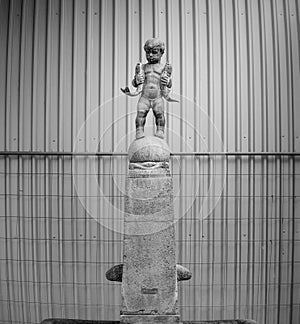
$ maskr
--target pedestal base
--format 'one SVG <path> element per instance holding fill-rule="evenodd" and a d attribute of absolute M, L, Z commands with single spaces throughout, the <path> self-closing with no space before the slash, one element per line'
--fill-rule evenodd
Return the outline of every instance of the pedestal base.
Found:
<path fill-rule="evenodd" d="M 151 323 L 151 322 L 137 322 L 131 321 L 133 322 L 107 321 L 99 321 L 87 320 L 65 319 L 46 319 L 41 322 L 41 324 L 109 324 L 132 323 Z M 255 321 L 251 320 L 246 320 L 239 319 L 235 320 L 222 320 L 200 321 L 193 321 L 183 322 L 183 324 L 259 324 Z M 176 317 L 176 314 L 175 316 L 161 315 L 160 316 L 156 315 L 123 315 L 125 320 L 125 317 L 129 318 L 134 317 L 143 317 L 148 316 L 149 320 L 151 320 L 151 317 L 159 317 L 164 320 L 165 320 L 165 323 L 174 323 L 167 320 L 171 320 L 171 317 Z M 160 322 L 155 321 L 153 323 L 158 323 Z M 173 322 L 176 323 L 180 323 L 180 321 L 178 322 Z"/>
<path fill-rule="evenodd" d="M 179 315 L 121 315 L 120 319 L 120 323 L 123 324 L 151 324 L 158 323 L 177 324 L 181 324 Z"/>

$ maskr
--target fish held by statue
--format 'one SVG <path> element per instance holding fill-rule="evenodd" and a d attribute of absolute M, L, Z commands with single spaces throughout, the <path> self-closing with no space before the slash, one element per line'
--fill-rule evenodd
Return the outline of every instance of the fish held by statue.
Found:
<path fill-rule="evenodd" d="M 161 89 L 161 93 L 164 99 L 169 102 L 179 102 L 179 101 L 170 97 L 169 94 L 171 89 L 165 85 L 164 87 L 162 84 Z M 166 77 L 170 78 L 172 73 L 172 65 L 168 63 L 166 63 L 164 69 L 163 69 L 161 77 L 167 76 Z"/>
<path fill-rule="evenodd" d="M 132 97 L 137 96 L 142 93 L 142 91 L 143 83 L 139 85 L 138 86 L 135 92 L 131 92 L 128 86 L 127 86 L 123 89 L 122 87 L 121 90 L 125 95 L 132 96 Z M 142 63 L 138 62 L 135 69 L 135 75 L 144 74 L 144 72 L 142 68 Z"/>

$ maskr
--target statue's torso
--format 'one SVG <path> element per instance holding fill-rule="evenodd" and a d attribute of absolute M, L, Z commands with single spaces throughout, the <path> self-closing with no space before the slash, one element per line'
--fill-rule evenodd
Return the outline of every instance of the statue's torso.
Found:
<path fill-rule="evenodd" d="M 160 63 L 156 63 L 158 64 L 144 64 L 143 67 L 145 75 L 145 80 L 143 86 L 142 95 L 145 97 L 149 99 L 155 99 L 161 96 L 161 92 L 160 81 L 161 75 L 164 68 L 164 65 Z"/>

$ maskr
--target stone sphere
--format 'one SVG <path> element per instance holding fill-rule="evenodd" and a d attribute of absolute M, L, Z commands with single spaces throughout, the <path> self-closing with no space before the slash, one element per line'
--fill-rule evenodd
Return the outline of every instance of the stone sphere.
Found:
<path fill-rule="evenodd" d="M 168 144 L 164 140 L 154 136 L 147 136 L 136 140 L 132 142 L 128 150 L 128 157 L 130 162 L 168 162 L 170 157 L 170 150 Z"/>

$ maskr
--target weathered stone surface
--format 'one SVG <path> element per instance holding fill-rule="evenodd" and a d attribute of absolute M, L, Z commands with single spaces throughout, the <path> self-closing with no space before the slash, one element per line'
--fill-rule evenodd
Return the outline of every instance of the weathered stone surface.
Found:
<path fill-rule="evenodd" d="M 191 279 L 192 275 L 192 274 L 189 269 L 186 268 L 178 264 L 176 265 L 177 275 L 177 281 L 183 281 Z"/>
<path fill-rule="evenodd" d="M 173 226 L 174 219 L 173 192 L 172 179 L 169 173 L 169 170 L 158 177 L 151 175 L 156 174 L 157 170 L 131 170 L 127 178 L 126 185 L 125 205 L 124 224 L 124 228 L 125 234 L 132 235 L 145 235 L 158 232 Z M 148 174 L 147 178 L 144 174 Z"/>
<path fill-rule="evenodd" d="M 122 282 L 123 268 L 123 264 L 119 264 L 114 266 L 107 271 L 105 275 L 107 280 L 111 281 Z"/>
<path fill-rule="evenodd" d="M 155 136 L 148 136 L 135 140 L 130 146 L 128 152 L 128 157 L 130 162 L 168 162 L 170 155 L 170 149 L 165 141 Z"/>
<path fill-rule="evenodd" d="M 122 282 L 123 268 L 123 264 L 118 264 L 109 269 L 106 273 L 106 278 L 111 281 Z M 182 266 L 177 264 L 176 267 L 177 277 L 177 281 L 189 280 L 192 276 L 191 272 L 186 268 Z"/>
<path fill-rule="evenodd" d="M 143 215 L 154 214 L 157 212 L 164 211 L 171 208 L 173 213 L 173 202 L 172 185 L 172 181 L 170 177 L 160 177 L 158 178 L 129 178 L 127 182 L 127 188 L 125 198 L 125 202 L 126 212 L 131 214 L 138 215 Z"/>
<path fill-rule="evenodd" d="M 179 324 L 180 320 L 179 315 L 141 315 L 143 316 L 137 315 L 121 315 L 121 318 L 120 323 L 123 324 L 135 324 L 158 323 Z"/>
<path fill-rule="evenodd" d="M 147 235 L 125 235 L 124 246 L 124 262 L 122 286 L 123 302 L 122 314 L 177 314 L 177 284 L 176 271 L 174 226 L 171 225 L 164 230 Z"/>
<path fill-rule="evenodd" d="M 153 164 L 144 162 L 169 160 L 169 151 L 167 145 L 158 138 L 153 139 L 158 144 L 153 145 L 153 140 L 149 139 L 150 146 L 146 149 L 142 149 L 147 138 L 133 142 L 143 142 L 140 151 L 133 150 L 136 144 L 132 145 L 129 156 L 133 163 L 143 163 L 142 167 L 134 165 L 130 170 L 126 182 L 125 212 L 124 221 L 124 244 L 122 288 L 123 305 L 121 315 L 139 316 L 160 315 L 177 315 L 177 279 L 175 249 L 175 241 L 173 199 L 173 186 L 168 164 L 164 164 L 157 167 Z M 140 320 L 138 316 L 133 318 Z"/>

